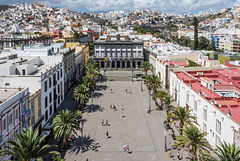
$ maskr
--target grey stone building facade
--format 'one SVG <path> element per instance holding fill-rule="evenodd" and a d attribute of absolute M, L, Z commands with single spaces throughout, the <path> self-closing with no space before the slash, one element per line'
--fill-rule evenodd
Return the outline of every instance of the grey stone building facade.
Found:
<path fill-rule="evenodd" d="M 124 38 L 117 38 L 119 39 L 104 40 L 100 39 L 94 42 L 94 59 L 99 66 L 101 68 L 114 70 L 115 69 L 123 68 L 128 69 L 133 69 L 142 65 L 144 60 L 143 47 L 143 41 L 131 40 Z"/>

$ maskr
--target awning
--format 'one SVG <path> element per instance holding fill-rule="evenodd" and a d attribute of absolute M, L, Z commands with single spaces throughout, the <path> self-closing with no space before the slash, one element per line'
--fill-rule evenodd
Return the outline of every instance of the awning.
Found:
<path fill-rule="evenodd" d="M 42 135 L 47 135 L 48 136 L 49 135 L 51 131 L 49 130 L 44 130 L 43 132 L 42 130 Z"/>

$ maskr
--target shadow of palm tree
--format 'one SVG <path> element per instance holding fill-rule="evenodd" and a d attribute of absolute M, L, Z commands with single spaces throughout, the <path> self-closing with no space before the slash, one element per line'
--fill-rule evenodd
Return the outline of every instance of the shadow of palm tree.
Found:
<path fill-rule="evenodd" d="M 96 90 L 95 91 L 107 90 L 105 89 L 109 88 L 105 85 L 96 85 Z"/>
<path fill-rule="evenodd" d="M 95 143 L 95 140 L 93 139 L 88 135 L 88 136 L 85 135 L 82 137 L 75 138 L 74 142 L 72 144 L 71 148 L 70 148 L 68 153 L 72 154 L 73 153 L 78 154 L 79 152 L 83 153 L 88 151 L 90 150 L 94 151 L 98 151 L 99 146 L 100 147 L 99 143 Z"/>
<path fill-rule="evenodd" d="M 102 96 L 103 96 L 103 94 L 99 92 L 95 92 L 93 95 L 93 98 L 98 98 Z"/>
<path fill-rule="evenodd" d="M 100 105 L 88 105 L 88 106 L 84 108 L 83 113 L 88 112 L 86 113 L 97 112 L 98 111 L 103 112 L 105 110 L 103 106 L 102 108 Z"/>

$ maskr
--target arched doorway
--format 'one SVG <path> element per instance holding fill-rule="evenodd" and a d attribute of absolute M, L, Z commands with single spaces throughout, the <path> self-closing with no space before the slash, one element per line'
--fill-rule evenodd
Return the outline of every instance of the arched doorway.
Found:
<path fill-rule="evenodd" d="M 115 68 L 115 62 L 116 61 L 112 62 L 112 68 Z"/>
<path fill-rule="evenodd" d="M 134 68 L 136 68 L 136 63 L 137 62 L 133 61 L 132 66 Z"/>
<path fill-rule="evenodd" d="M 142 65 L 140 60 L 138 63 L 138 67 Z"/>

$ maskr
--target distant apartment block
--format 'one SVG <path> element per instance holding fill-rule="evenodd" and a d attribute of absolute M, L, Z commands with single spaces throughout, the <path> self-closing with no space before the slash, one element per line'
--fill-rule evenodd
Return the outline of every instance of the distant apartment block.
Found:
<path fill-rule="evenodd" d="M 37 43 L 50 44 L 52 43 L 52 37 L 48 36 L 34 37 L 33 36 L 21 37 L 17 36 L 19 37 L 4 35 L 0 35 L 0 49 L 7 48 L 9 48 L 18 46 L 27 45 L 33 45 Z"/>

